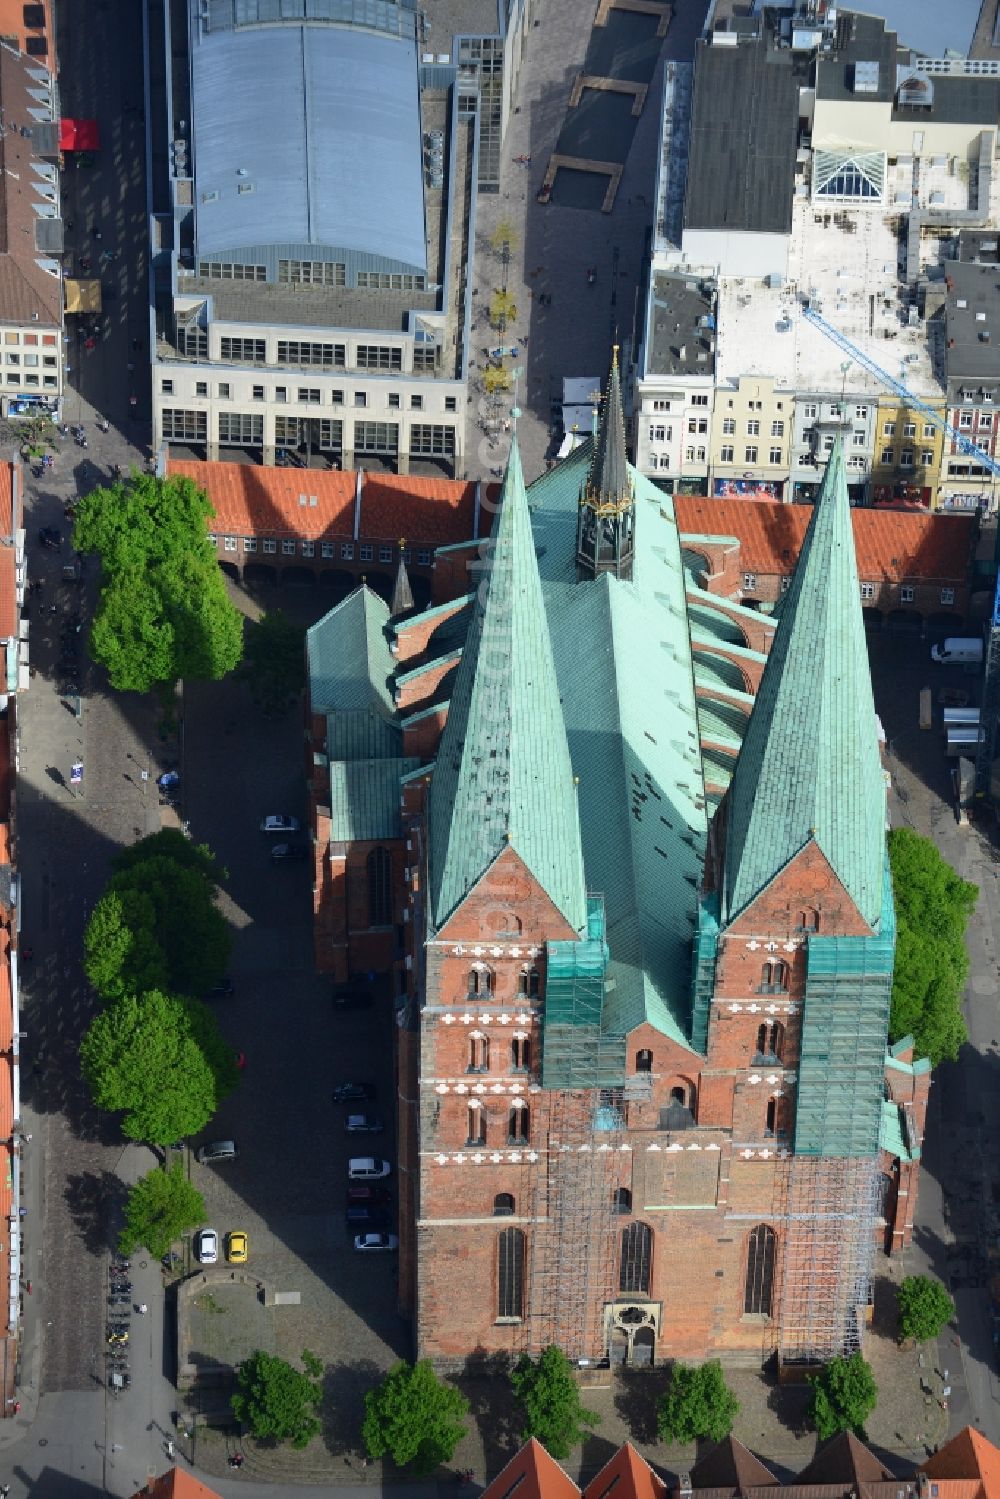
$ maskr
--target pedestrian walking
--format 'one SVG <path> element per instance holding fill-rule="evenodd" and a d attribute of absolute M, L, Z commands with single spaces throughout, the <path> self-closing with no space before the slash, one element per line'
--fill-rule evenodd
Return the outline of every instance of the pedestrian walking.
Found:
<path fill-rule="evenodd" d="M 145 1315 L 149 1311 L 146 1303 L 136 1304 L 136 1312 L 140 1315 Z"/>

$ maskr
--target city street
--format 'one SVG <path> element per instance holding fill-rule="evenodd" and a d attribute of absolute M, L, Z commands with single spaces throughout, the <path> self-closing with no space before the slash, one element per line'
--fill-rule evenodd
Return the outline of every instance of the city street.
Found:
<path fill-rule="evenodd" d="M 542 473 L 553 448 L 550 402 L 561 395 L 563 377 L 594 376 L 603 388 L 614 343 L 623 345 L 622 363 L 626 370 L 635 328 L 642 315 L 642 275 L 652 224 L 664 61 L 691 62 L 707 8 L 707 0 L 678 0 L 628 156 L 612 212 L 538 203 L 536 197 L 564 120 L 573 83 L 581 70 L 589 39 L 577 0 L 549 0 L 538 8 L 538 23 L 531 31 L 521 74 L 518 110 L 512 114 L 502 156 L 501 192 L 478 198 L 475 279 L 477 297 L 466 445 L 468 477 L 487 477 L 504 463 L 510 437 L 500 434 L 492 442 L 478 425 L 490 412 L 479 378 L 486 361 L 483 353 L 496 341 L 487 317 L 491 294 L 501 283 L 502 265 L 490 242 L 501 223 L 513 229 L 507 283 L 518 314 L 504 336 L 511 343 L 524 340 L 516 402 L 523 413 L 517 431 L 527 481 Z M 592 285 L 587 278 L 590 267 L 597 271 Z"/>
<path fill-rule="evenodd" d="M 920 688 L 957 686 L 954 669 L 930 664 L 927 641 L 882 635 L 870 639 L 877 708 L 887 733 L 894 791 L 891 807 L 893 821 L 929 836 L 958 873 L 979 886 L 980 897 L 969 927 L 968 943 L 971 965 L 964 1010 L 970 1037 L 957 1062 L 936 1069 L 931 1093 L 913 1247 L 908 1256 L 909 1273 L 934 1273 L 954 1292 L 958 1310 L 958 1337 L 951 1328 L 941 1338 L 938 1366 L 949 1370 L 951 1430 L 973 1422 L 994 1442 L 1000 1442 L 1000 1388 L 990 1312 L 990 1282 L 1000 1230 L 1000 1016 L 997 1009 L 998 978 L 1000 839 L 994 819 L 961 829 L 954 818 L 949 780 L 950 763 L 944 756 L 940 728 L 920 731 L 917 707 Z M 978 690 L 978 678 L 960 682 Z"/>

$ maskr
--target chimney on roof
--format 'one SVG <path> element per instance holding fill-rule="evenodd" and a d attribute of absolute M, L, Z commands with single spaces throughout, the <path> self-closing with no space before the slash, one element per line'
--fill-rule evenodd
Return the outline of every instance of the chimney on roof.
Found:
<path fill-rule="evenodd" d="M 692 1486 L 691 1477 L 689 1472 L 682 1472 L 678 1474 L 678 1484 L 676 1492 L 678 1499 L 691 1499 L 692 1493 Z"/>
<path fill-rule="evenodd" d="M 917 1480 L 917 1492 L 920 1499 L 926 1499 L 930 1491 L 930 1477 L 926 1472 L 918 1471 L 916 1476 Z"/>

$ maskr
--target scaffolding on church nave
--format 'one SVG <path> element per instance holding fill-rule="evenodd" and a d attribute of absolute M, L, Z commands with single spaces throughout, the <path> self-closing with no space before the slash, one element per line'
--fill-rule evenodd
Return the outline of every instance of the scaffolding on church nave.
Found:
<path fill-rule="evenodd" d="M 626 1079 L 625 1037 L 607 1035 L 602 1026 L 607 954 L 604 942 L 604 900 L 588 896 L 588 939 L 582 942 L 558 942 L 549 944 L 542 1074 L 548 1111 L 543 1158 L 536 1168 L 528 1288 L 528 1311 L 523 1330 L 525 1347 L 535 1352 L 554 1342 L 573 1360 L 603 1360 L 609 1351 L 605 1307 L 618 1296 L 621 1277 L 619 1254 L 623 1185 L 627 1197 L 632 1163 L 625 1137 L 625 1105 L 637 1089 L 647 1095 L 652 1081 L 647 1075 Z"/>

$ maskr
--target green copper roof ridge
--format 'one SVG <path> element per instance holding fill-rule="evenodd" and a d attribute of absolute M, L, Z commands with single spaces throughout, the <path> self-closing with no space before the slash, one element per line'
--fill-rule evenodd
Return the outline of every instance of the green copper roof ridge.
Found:
<path fill-rule="evenodd" d="M 473 601 L 475 593 L 471 591 L 463 595 L 459 595 L 443 603 L 420 610 L 410 616 L 401 628 L 410 629 L 416 624 L 450 613 L 456 613 Z"/>
<path fill-rule="evenodd" d="M 725 920 L 732 921 L 803 848 L 815 841 L 866 922 L 877 930 L 881 914 L 884 849 L 885 785 L 879 752 L 842 442 L 838 437 L 826 471 L 774 637 L 730 789 L 724 885 Z"/>
<path fill-rule="evenodd" d="M 719 613 L 726 614 L 730 613 L 753 620 L 758 626 L 762 623 L 770 623 L 770 617 L 727 598 L 701 588 L 696 583 L 685 583 L 690 603 L 717 609 Z"/>
<path fill-rule="evenodd" d="M 586 918 L 586 897 L 577 800 L 518 446 L 514 438 L 489 543 L 484 545 L 471 623 L 453 686 L 430 795 L 430 882 L 434 921 L 438 930 L 508 845 L 512 847 L 575 931 L 582 931 Z"/>
<path fill-rule="evenodd" d="M 430 657 L 419 665 L 406 672 L 398 673 L 394 679 L 398 689 L 412 680 L 418 679 L 433 668 L 443 666 L 460 659 L 462 652 L 460 646 L 448 650 L 437 656 Z"/>
<path fill-rule="evenodd" d="M 696 626 L 690 626 L 690 636 L 692 647 L 696 644 L 705 646 L 710 649 L 719 649 L 731 652 L 741 658 L 752 661 L 767 662 L 767 654 L 727 641 Z"/>
<path fill-rule="evenodd" d="M 633 488 L 628 458 L 618 360 L 616 347 L 594 439 L 584 492 L 584 501 L 609 506 L 623 507 L 632 503 Z"/>

